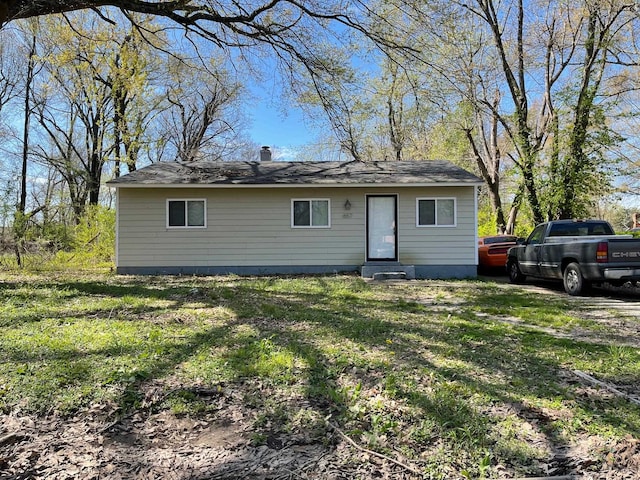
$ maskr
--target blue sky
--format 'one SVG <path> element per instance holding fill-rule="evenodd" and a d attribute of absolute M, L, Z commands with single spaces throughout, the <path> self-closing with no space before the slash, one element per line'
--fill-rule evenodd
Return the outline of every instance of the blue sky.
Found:
<path fill-rule="evenodd" d="M 317 139 L 318 133 L 305 118 L 301 109 L 290 106 L 282 106 L 277 84 L 256 84 L 248 86 L 252 99 L 252 103 L 246 107 L 251 122 L 248 131 L 253 141 L 262 146 L 276 147 L 280 152 L 289 152 L 285 154 L 286 160 L 292 160 L 291 155 L 302 146 L 312 143 Z"/>
<path fill-rule="evenodd" d="M 252 117 L 252 124 L 249 130 L 251 136 L 253 140 L 261 145 L 276 146 L 290 148 L 299 147 L 313 141 L 315 134 L 306 123 L 303 115 L 300 110 L 293 108 L 288 109 L 286 115 L 283 114 L 280 108 L 269 104 L 269 100 L 263 99 L 263 101 L 258 101 L 251 113 Z"/>

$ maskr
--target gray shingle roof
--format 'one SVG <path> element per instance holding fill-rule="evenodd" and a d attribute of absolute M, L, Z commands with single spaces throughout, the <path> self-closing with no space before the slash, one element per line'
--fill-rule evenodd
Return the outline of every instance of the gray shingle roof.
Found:
<path fill-rule="evenodd" d="M 474 185 L 481 184 L 481 179 L 448 161 L 427 161 L 349 162 L 210 162 L 203 161 L 190 163 L 162 162 L 153 164 L 116 179 L 109 181 L 108 184 L 117 187 L 131 186 L 196 185 L 355 185 L 385 184 L 390 185 L 443 184 Z"/>

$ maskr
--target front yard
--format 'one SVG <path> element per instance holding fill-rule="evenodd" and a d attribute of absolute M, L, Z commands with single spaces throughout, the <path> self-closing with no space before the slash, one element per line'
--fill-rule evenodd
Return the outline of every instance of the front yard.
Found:
<path fill-rule="evenodd" d="M 127 277 L 104 274 L 19 275 L 0 274 L 0 478 L 397 478 L 514 478 L 584 474 L 586 478 L 635 478 L 640 468 L 640 396 L 640 320 L 637 315 L 604 310 L 595 314 L 578 299 L 484 281 L 366 282 L 355 276 L 272 278 L 208 277 Z M 618 393 L 585 380 L 581 372 L 616 389 Z"/>

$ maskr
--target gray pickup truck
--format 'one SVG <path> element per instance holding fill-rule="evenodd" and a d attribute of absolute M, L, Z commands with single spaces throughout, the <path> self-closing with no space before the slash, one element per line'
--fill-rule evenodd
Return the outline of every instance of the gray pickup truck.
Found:
<path fill-rule="evenodd" d="M 563 280 L 565 291 L 571 295 L 580 295 L 586 293 L 592 284 L 604 284 L 621 285 L 627 282 L 640 283 L 640 240 L 628 235 L 616 235 L 608 222 L 599 220 L 559 220 L 544 223 L 537 226 L 522 244 L 512 247 L 508 252 L 506 267 L 511 283 L 523 283 L 528 276 L 538 278 Z"/>

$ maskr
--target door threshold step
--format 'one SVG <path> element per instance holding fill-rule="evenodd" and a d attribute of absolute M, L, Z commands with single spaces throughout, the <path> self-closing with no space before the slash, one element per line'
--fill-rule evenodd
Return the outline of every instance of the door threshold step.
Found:
<path fill-rule="evenodd" d="M 377 272 L 373 274 L 373 280 L 403 280 L 407 279 L 407 272 Z"/>
<path fill-rule="evenodd" d="M 401 265 L 397 263 L 391 264 L 366 264 L 361 267 L 361 276 L 364 278 L 371 278 L 375 280 L 394 279 L 415 279 L 415 267 L 412 265 Z"/>

